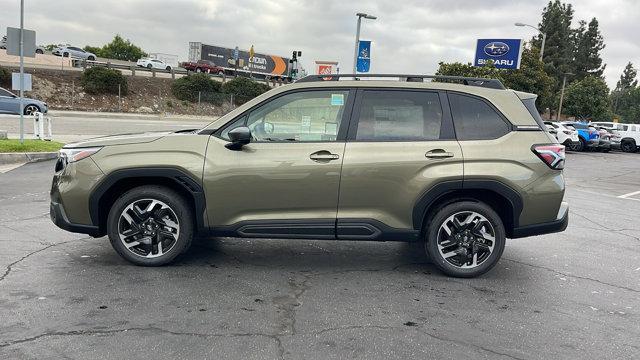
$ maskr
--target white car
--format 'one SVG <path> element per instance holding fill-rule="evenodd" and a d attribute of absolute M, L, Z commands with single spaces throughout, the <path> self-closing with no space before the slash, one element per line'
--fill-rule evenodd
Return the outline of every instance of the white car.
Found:
<path fill-rule="evenodd" d="M 622 151 L 627 152 L 636 152 L 640 147 L 640 124 L 629 124 L 610 122 L 592 122 L 591 125 L 599 126 L 603 127 L 607 129 L 614 130 L 614 133 L 620 136 L 621 140 L 620 147 Z"/>
<path fill-rule="evenodd" d="M 565 125 L 555 122 L 545 121 L 545 125 L 546 125 L 549 132 L 554 135 L 559 142 L 567 147 L 571 147 L 571 145 L 576 145 L 580 143 L 578 133 L 575 129 Z"/>
<path fill-rule="evenodd" d="M 95 54 L 88 52 L 78 47 L 66 45 L 60 45 L 52 51 L 52 55 L 81 59 L 85 59 L 90 61 L 94 61 L 98 58 Z"/>
<path fill-rule="evenodd" d="M 171 66 L 160 60 L 156 59 L 142 58 L 137 61 L 137 66 L 144 67 L 150 69 L 154 68 L 155 69 L 171 70 Z"/>

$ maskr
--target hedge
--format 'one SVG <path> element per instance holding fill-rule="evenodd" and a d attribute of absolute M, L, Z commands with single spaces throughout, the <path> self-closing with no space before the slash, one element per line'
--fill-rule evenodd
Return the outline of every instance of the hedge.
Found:
<path fill-rule="evenodd" d="M 238 77 L 227 82 L 222 85 L 222 91 L 227 94 L 232 94 L 234 97 L 234 103 L 240 105 L 270 90 L 269 86 L 265 84 L 256 82 L 248 78 L 242 77 Z"/>
<path fill-rule="evenodd" d="M 180 100 L 193 102 L 197 102 L 200 94 L 200 100 L 208 102 L 219 103 L 223 97 L 220 93 L 221 83 L 212 79 L 206 74 L 200 73 L 187 76 L 175 80 L 172 85 L 172 92 L 175 97 Z"/>
<path fill-rule="evenodd" d="M 118 70 L 101 67 L 93 67 L 85 70 L 82 75 L 81 80 L 81 84 L 86 92 L 90 94 L 118 94 L 120 85 L 120 94 L 125 96 L 128 92 L 128 89 L 126 77 Z"/>

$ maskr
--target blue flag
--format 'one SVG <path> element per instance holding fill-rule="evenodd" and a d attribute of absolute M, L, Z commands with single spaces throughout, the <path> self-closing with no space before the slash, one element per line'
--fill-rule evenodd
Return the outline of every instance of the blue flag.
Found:
<path fill-rule="evenodd" d="M 370 54 L 371 46 L 371 41 L 366 41 L 360 40 L 359 43 L 358 48 L 357 67 L 356 65 L 357 72 L 365 73 L 369 71 L 370 67 L 371 53 Z"/>

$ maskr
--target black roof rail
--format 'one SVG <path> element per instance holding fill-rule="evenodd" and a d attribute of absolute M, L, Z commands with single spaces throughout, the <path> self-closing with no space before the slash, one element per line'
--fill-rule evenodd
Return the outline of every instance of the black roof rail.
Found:
<path fill-rule="evenodd" d="M 296 81 L 298 83 L 328 81 L 338 81 L 342 78 L 351 78 L 355 80 L 359 80 L 362 78 L 397 78 L 401 81 L 414 82 L 424 82 L 425 79 L 451 81 L 459 82 L 465 85 L 484 87 L 484 88 L 499 89 L 501 90 L 506 89 L 500 80 L 487 78 L 480 78 L 457 76 L 435 75 L 394 74 L 327 74 L 323 75 L 309 75 Z"/>

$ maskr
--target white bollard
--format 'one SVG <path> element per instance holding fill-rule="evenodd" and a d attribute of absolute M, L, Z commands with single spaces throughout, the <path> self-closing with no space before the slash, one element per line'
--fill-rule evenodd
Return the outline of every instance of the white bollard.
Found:
<path fill-rule="evenodd" d="M 37 139 L 50 141 L 52 137 L 52 125 L 50 117 L 45 117 L 43 113 L 39 112 L 34 112 L 34 139 Z M 45 134 L 45 126 L 47 131 Z"/>

